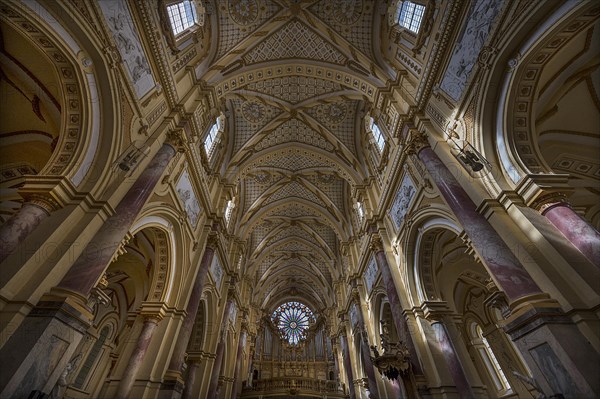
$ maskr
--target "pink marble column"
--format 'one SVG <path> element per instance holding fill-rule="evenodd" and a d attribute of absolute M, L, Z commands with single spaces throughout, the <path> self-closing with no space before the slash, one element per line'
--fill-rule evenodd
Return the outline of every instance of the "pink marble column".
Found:
<path fill-rule="evenodd" d="M 198 310 L 208 271 L 212 262 L 217 244 L 217 238 L 216 234 L 211 234 L 208 239 L 202 259 L 195 278 L 194 285 L 186 306 L 186 315 L 180 330 L 172 356 L 169 364 L 168 369 L 176 373 L 180 373 L 185 360 L 185 356 Z"/>
<path fill-rule="evenodd" d="M 0 228 L 0 263 L 4 261 L 18 246 L 42 221 L 50 216 L 50 213 L 58 208 L 58 204 L 53 200 L 48 197 L 34 196 L 24 203 L 21 208 L 6 221 Z"/>
<path fill-rule="evenodd" d="M 208 393 L 208 398 L 218 398 L 218 392 L 219 388 L 218 383 L 221 371 L 225 348 L 225 343 L 227 332 L 227 324 L 233 309 L 233 300 L 230 295 L 227 301 L 224 312 L 220 329 L 220 338 L 217 346 L 215 359 L 209 384 Z"/>
<path fill-rule="evenodd" d="M 127 232 L 175 153 L 175 147 L 182 143 L 183 139 L 180 132 L 169 134 L 169 144 L 164 144 L 122 199 L 112 216 L 103 224 L 60 282 L 57 290 L 41 298 L 34 309 L 30 312 L 0 351 L 2 362 L 2 373 L 0 373 L 0 395 L 8 397 L 28 397 L 26 391 L 41 390 L 49 386 L 54 386 L 60 376 L 55 370 L 64 368 L 91 322 L 93 315 L 87 305 L 87 299 L 92 289 L 100 279 Z M 60 336 L 60 345 L 48 345 L 48 342 L 55 342 Z"/>
<path fill-rule="evenodd" d="M 600 268 L 600 233 L 591 225 L 571 208 L 570 204 L 563 198 L 552 196 L 540 205 L 540 213 L 548 219 L 566 238 L 596 266 Z"/>
<path fill-rule="evenodd" d="M 176 151 L 173 145 L 165 143 L 160 149 L 117 206 L 114 214 L 110 216 L 94 236 L 60 282 L 57 287 L 77 293 L 87 297 L 97 281 L 101 277 L 131 226 L 152 192 Z"/>
<path fill-rule="evenodd" d="M 350 354 L 347 339 L 345 332 L 340 333 L 340 345 L 342 350 L 343 364 L 345 369 L 348 382 L 348 387 L 349 395 L 350 399 L 356 399 L 353 381 L 353 375 Z"/>
<path fill-rule="evenodd" d="M 240 376 L 241 374 L 241 369 L 243 361 L 243 350 L 246 345 L 247 335 L 247 326 L 242 324 L 237 350 L 234 374 L 234 378 L 232 390 L 231 399 L 237 399 L 239 388 L 241 387 L 242 383 Z"/>
<path fill-rule="evenodd" d="M 135 348 L 130 358 L 127 366 L 122 377 L 115 396 L 116 399 L 125 399 L 129 397 L 132 388 L 152 338 L 154 332 L 161 318 L 157 316 L 149 316 L 151 317 L 146 317 Z"/>
<path fill-rule="evenodd" d="M 432 328 L 435 333 L 438 346 L 441 353 L 446 363 L 452 378 L 459 394 L 462 399 L 474 399 L 475 397 L 472 391 L 463 368 L 445 327 L 441 320 L 434 320 L 432 323 Z"/>
<path fill-rule="evenodd" d="M 381 239 L 378 235 L 373 235 L 371 241 L 371 249 L 374 253 L 377 265 L 381 273 L 382 279 L 385 287 L 393 321 L 400 341 L 406 345 L 409 350 L 411 359 L 411 366 L 413 373 L 419 375 L 423 374 L 421 366 L 419 362 L 412 338 L 409 332 L 406 320 L 403 314 L 402 306 L 400 300 L 397 289 L 392 276 L 389 264 L 382 246 Z"/>
<path fill-rule="evenodd" d="M 193 388 L 195 384 L 200 364 L 199 360 L 193 360 L 189 361 L 187 378 L 185 382 L 185 387 L 182 395 L 182 399 L 192 399 Z"/>
<path fill-rule="evenodd" d="M 499 286 L 505 293 L 511 303 L 517 299 L 543 293 L 513 253 L 484 216 L 477 212 L 475 204 L 454 176 L 430 147 L 425 137 L 417 136 L 411 143 L 409 148 L 417 153 L 418 157 L 422 161 L 435 183 L 442 196 L 462 226 L 471 241 L 474 248 Z"/>
<path fill-rule="evenodd" d="M 352 282 L 353 289 L 352 294 L 354 302 L 357 307 L 357 313 L 359 328 L 361 332 L 360 348 L 364 372 L 367 376 L 369 388 L 370 398 L 375 399 L 379 398 L 379 393 L 375 371 L 370 354 L 370 346 L 368 340 L 368 335 L 366 329 L 359 293 L 356 287 L 356 282 L 354 279 Z"/>

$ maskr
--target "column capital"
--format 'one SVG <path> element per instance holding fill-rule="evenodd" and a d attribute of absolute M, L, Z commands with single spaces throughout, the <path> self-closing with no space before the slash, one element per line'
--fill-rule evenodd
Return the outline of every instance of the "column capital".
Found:
<path fill-rule="evenodd" d="M 217 250 L 219 245 L 220 238 L 217 232 L 215 232 L 211 231 L 208 236 L 207 239 L 206 243 L 206 247 L 211 249 L 213 250 Z"/>
<path fill-rule="evenodd" d="M 27 203 L 34 205 L 44 210 L 49 214 L 61 208 L 61 206 L 57 200 L 52 197 L 49 193 L 21 193 Z"/>
<path fill-rule="evenodd" d="M 544 192 L 543 194 L 537 197 L 535 201 L 531 205 L 531 207 L 539 212 L 543 215 L 547 211 L 552 208 L 559 205 L 564 206 L 570 207 L 566 194 L 562 192 Z"/>
<path fill-rule="evenodd" d="M 415 130 L 413 130 L 410 138 L 407 143 L 406 150 L 405 150 L 409 155 L 418 154 L 423 148 L 430 147 L 430 145 L 426 134 Z"/>
<path fill-rule="evenodd" d="M 443 301 L 425 301 L 421 307 L 425 318 L 433 324 L 437 322 L 443 322 L 443 320 L 446 316 L 451 315 L 451 311 L 447 304 L 447 302 Z"/>
<path fill-rule="evenodd" d="M 143 302 L 140 309 L 139 313 L 144 319 L 144 321 L 154 321 L 157 325 L 166 315 L 166 306 L 164 303 L 150 302 Z"/>
<path fill-rule="evenodd" d="M 169 145 L 173 147 L 177 152 L 185 152 L 186 148 L 185 147 L 187 143 L 187 138 L 186 138 L 184 129 L 178 129 L 167 132 L 166 137 L 164 143 Z"/>
<path fill-rule="evenodd" d="M 369 246 L 372 251 L 375 252 L 383 251 L 383 246 L 381 236 L 377 233 L 373 233 L 375 234 L 372 234 Z"/>

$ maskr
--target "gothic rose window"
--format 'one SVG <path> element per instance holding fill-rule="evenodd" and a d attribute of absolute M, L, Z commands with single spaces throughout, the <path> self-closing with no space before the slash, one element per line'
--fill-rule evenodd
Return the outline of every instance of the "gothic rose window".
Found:
<path fill-rule="evenodd" d="M 284 339 L 288 340 L 289 343 L 294 345 L 304 338 L 305 331 L 309 328 L 309 324 L 314 321 L 314 316 L 311 310 L 305 305 L 298 302 L 288 302 L 279 306 L 272 314 L 272 320 L 275 325 L 280 331 Z"/>

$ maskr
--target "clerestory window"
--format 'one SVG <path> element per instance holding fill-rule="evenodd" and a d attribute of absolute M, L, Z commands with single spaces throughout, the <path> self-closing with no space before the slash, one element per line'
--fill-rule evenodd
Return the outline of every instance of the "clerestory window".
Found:
<path fill-rule="evenodd" d="M 362 221 L 364 217 L 364 208 L 362 203 L 360 202 L 356 202 L 355 206 L 358 217 L 359 222 L 363 222 Z"/>
<path fill-rule="evenodd" d="M 423 5 L 414 3 L 410 1 L 404 1 L 400 9 L 398 21 L 399 25 L 409 30 L 414 33 L 418 33 L 425 11 L 425 6 Z"/>
<path fill-rule="evenodd" d="M 197 15 L 195 7 L 192 0 L 184 0 L 171 4 L 167 6 L 167 11 L 173 34 L 176 36 L 193 26 L 197 21 Z"/>
<path fill-rule="evenodd" d="M 227 224 L 229 224 L 233 211 L 233 210 L 235 206 L 233 201 L 231 200 L 230 199 L 227 203 L 227 204 L 224 216 Z"/>
<path fill-rule="evenodd" d="M 213 124 L 206 137 L 204 143 L 204 145 L 207 157 L 210 159 L 214 151 L 215 143 L 216 145 L 218 135 L 221 129 L 221 123 L 220 118 L 217 118 L 215 124 Z"/>
<path fill-rule="evenodd" d="M 383 151 L 385 144 L 385 138 L 381 130 L 374 121 L 374 119 L 370 117 L 370 125 L 371 133 L 378 149 L 380 153 L 381 152 Z"/>

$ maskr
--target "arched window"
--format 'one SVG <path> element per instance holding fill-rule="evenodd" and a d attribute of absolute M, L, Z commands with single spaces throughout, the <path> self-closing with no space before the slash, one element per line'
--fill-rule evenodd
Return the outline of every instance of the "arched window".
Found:
<path fill-rule="evenodd" d="M 502 369 L 487 340 L 483 335 L 483 331 L 479 325 L 475 325 L 475 336 L 472 342 L 474 347 L 478 352 L 485 366 L 497 392 L 501 394 L 510 393 L 512 389 L 507 378 Z"/>
<path fill-rule="evenodd" d="M 101 331 L 98 338 L 89 351 L 85 361 L 80 370 L 75 380 L 74 385 L 75 387 L 83 389 L 89 374 L 95 365 L 98 358 L 101 353 L 101 350 L 106 341 L 110 331 L 110 326 L 104 326 Z"/>
<path fill-rule="evenodd" d="M 274 324 L 280 331 L 284 339 L 288 340 L 289 343 L 295 345 L 301 340 L 305 338 L 305 334 L 310 325 L 315 319 L 312 311 L 305 305 L 298 302 L 288 302 L 279 306 L 273 313 L 271 317 Z"/>

